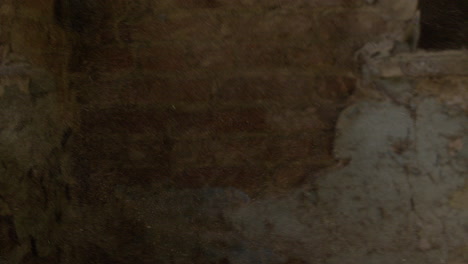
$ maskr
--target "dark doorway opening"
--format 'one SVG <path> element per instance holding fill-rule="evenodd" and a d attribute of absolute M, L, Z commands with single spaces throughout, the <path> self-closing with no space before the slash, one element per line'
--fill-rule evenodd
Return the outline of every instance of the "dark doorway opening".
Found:
<path fill-rule="evenodd" d="M 468 0 L 420 0 L 419 2 L 421 13 L 421 33 L 419 43 L 419 48 L 430 50 L 436 50 L 457 49 L 468 48 Z"/>

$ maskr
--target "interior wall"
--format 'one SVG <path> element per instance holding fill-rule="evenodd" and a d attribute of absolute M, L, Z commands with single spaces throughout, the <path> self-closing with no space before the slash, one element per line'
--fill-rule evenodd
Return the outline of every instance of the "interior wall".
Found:
<path fill-rule="evenodd" d="M 83 169 L 87 175 L 112 175 L 109 179 L 117 184 L 141 186 L 173 185 L 181 187 L 234 186 L 256 194 L 299 184 L 307 171 L 322 169 L 334 162 L 330 152 L 332 142 L 334 122 L 349 96 L 355 88 L 355 78 L 352 54 L 367 38 L 372 38 L 387 26 L 387 22 L 375 12 L 366 9 L 362 1 L 322 3 L 318 1 L 300 1 L 296 3 L 277 2 L 221 1 L 119 1 L 107 2 L 103 1 L 99 11 L 89 14 L 98 16 L 85 28 L 80 30 L 82 47 L 76 51 L 76 70 L 73 85 L 79 93 L 78 99 L 82 105 Z"/>
<path fill-rule="evenodd" d="M 420 47 L 423 49 L 435 50 L 458 49 L 466 48 L 468 44 L 468 34 L 467 30 L 468 26 L 468 20 L 467 16 L 468 10 L 468 3 L 462 0 L 450 1 L 440 1 L 420 0 L 419 3 L 422 15 L 421 18 L 421 34 Z"/>
<path fill-rule="evenodd" d="M 104 1 L 82 2 L 78 8 L 69 10 L 71 19 L 68 26 L 80 36 L 71 65 L 73 73 L 72 86 L 78 93 L 77 99 L 81 107 L 79 137 L 76 153 L 76 173 L 79 178 L 78 193 L 84 194 L 83 201 L 90 206 L 85 217 L 92 223 L 83 235 L 114 237 L 116 243 L 140 248 L 139 254 L 148 261 L 187 261 L 197 255 L 201 264 L 208 261 L 205 250 L 210 250 L 214 238 L 198 238 L 196 234 L 209 233 L 203 222 L 224 226 L 215 218 L 210 220 L 194 218 L 201 224 L 186 224 L 186 219 L 170 209 L 185 203 L 194 207 L 198 207 L 175 194 L 165 194 L 167 190 L 192 189 L 195 193 L 185 195 L 198 199 L 231 199 L 240 203 L 247 199 L 285 192 L 307 180 L 310 176 L 335 163 L 332 148 L 337 117 L 356 88 L 358 70 L 353 54 L 366 42 L 382 39 L 387 33 L 405 45 L 410 33 L 411 6 L 393 6 L 387 1 L 373 6 L 364 1 L 142 1 Z M 134 252 L 122 252 L 109 243 L 88 241 L 95 248 L 101 248 L 106 259 L 125 262 L 134 257 Z M 104 209 L 112 211 L 112 218 L 121 219 L 112 227 L 106 225 L 111 215 L 92 216 L 93 212 Z M 168 205 L 157 205 L 152 197 L 157 194 L 170 200 Z M 216 249 L 215 259 L 222 259 L 233 253 L 224 249 Z M 168 221 L 155 216 L 158 207 L 162 208 L 159 215 L 173 215 Z M 167 252 L 150 257 L 146 251 Z M 139 242 L 132 241 L 131 236 L 145 237 Z M 170 253 L 175 245 L 181 253 Z"/>
<path fill-rule="evenodd" d="M 386 190 L 385 177 L 368 179 L 375 175 L 399 175 L 400 166 L 387 174 L 370 169 L 366 164 L 379 166 L 389 160 L 377 158 L 367 163 L 367 146 L 386 146 L 383 139 L 375 136 L 376 119 L 387 122 L 387 110 L 398 117 L 402 107 L 396 107 L 392 96 L 384 97 L 371 86 L 365 86 L 369 73 L 360 71 L 360 62 L 373 66 L 371 59 L 392 57 L 397 52 L 411 50 L 417 31 L 415 20 L 416 1 L 306 0 L 291 1 L 209 0 L 192 1 L 166 0 L 102 0 L 96 1 L 58 0 L 0 1 L 1 35 L 6 56 L 2 60 L 4 67 L 32 65 L 51 77 L 32 82 L 51 90 L 40 104 L 24 94 L 16 101 L 8 97 L 3 102 L 14 114 L 20 104 L 29 136 L 3 139 L 24 155 L 23 142 L 28 142 L 44 170 L 60 167 L 59 172 L 22 182 L 22 175 L 34 178 L 37 172 L 28 169 L 36 162 L 27 162 L 17 171 L 7 172 L 16 180 L 7 187 L 38 191 L 10 199 L 27 202 L 37 209 L 12 213 L 1 207 L 5 252 L 0 255 L 12 263 L 225 263 L 330 263 L 401 261 L 394 251 L 395 246 L 408 249 L 416 260 L 435 261 L 443 252 L 436 247 L 442 242 L 430 236 L 441 234 L 429 224 L 419 234 L 397 243 L 398 236 L 384 240 L 367 232 L 380 229 L 378 215 L 387 210 L 367 187 Z M 349 150 L 353 155 L 341 157 L 338 150 L 342 138 L 363 143 Z M 384 136 L 395 136 L 393 132 L 410 128 L 405 122 L 399 126 L 386 126 Z M 452 254 L 463 259 L 463 238 L 453 243 Z M 37 73 L 25 71 L 14 85 L 17 96 L 21 91 L 22 81 Z M 443 210 L 455 210 L 449 221 L 463 219 L 459 207 L 442 206 Z M 345 115 L 354 109 L 361 111 L 357 125 Z M 462 185 L 461 180 L 442 194 L 444 199 Z M 411 212 L 411 198 L 395 204 Z M 31 212 L 42 215 L 36 225 L 30 225 Z M 359 236 L 369 236 L 378 246 L 370 247 Z M 370 194 L 359 201 L 351 190 Z M 398 218 L 388 226 L 399 226 L 408 219 Z M 335 208 L 344 208 L 353 212 L 345 216 Z M 39 209 L 45 199 L 55 205 Z M 422 198 L 423 209 L 428 212 L 431 205 Z M 421 219 L 438 226 L 427 214 Z M 436 154 L 446 155 L 442 142 Z M 348 134 L 347 129 L 361 126 L 365 127 Z M 419 223 L 410 221 L 411 233 Z M 386 154 L 371 148 L 376 157 Z M 342 131 L 335 130 L 338 117 Z M 349 247 L 349 241 L 355 241 L 357 246 Z"/>
<path fill-rule="evenodd" d="M 70 191 L 73 185 L 70 169 L 69 149 L 71 136 L 71 120 L 72 94 L 67 92 L 67 60 L 69 52 L 66 35 L 54 21 L 52 1 L 0 1 L 0 164 L 0 263 L 20 264 L 25 263 L 63 263 L 63 257 L 68 251 L 63 233 L 68 230 L 67 219 L 71 206 Z"/>

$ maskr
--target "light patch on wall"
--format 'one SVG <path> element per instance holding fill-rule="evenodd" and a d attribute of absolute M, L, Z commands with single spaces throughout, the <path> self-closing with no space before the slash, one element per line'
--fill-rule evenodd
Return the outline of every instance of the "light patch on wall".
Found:
<path fill-rule="evenodd" d="M 468 210 L 468 183 L 466 183 L 464 189 L 459 191 L 455 192 L 450 201 L 450 203 L 451 207 L 462 210 Z"/>
<path fill-rule="evenodd" d="M 29 87 L 30 79 L 26 77 L 18 76 L 2 76 L 4 77 L 0 77 L 0 96 L 2 96 L 5 92 L 5 87 L 12 86 L 17 86 L 20 91 L 24 93 L 29 94 Z"/>

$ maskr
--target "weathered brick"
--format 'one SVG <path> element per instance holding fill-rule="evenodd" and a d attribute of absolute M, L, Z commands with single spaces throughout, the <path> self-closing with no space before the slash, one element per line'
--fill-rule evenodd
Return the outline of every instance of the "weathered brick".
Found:
<path fill-rule="evenodd" d="M 161 72 L 175 72 L 188 70 L 197 66 L 197 62 L 196 58 L 187 53 L 185 46 L 179 44 L 169 43 L 167 44 L 162 44 L 154 45 L 151 47 L 146 48 L 142 48 L 137 51 L 137 56 L 136 60 L 140 67 L 145 70 L 149 70 Z"/>
<path fill-rule="evenodd" d="M 217 8 L 221 7 L 236 8 L 251 8 L 255 7 L 260 8 L 276 8 L 284 6 L 292 7 L 297 8 L 311 7 L 315 7 L 346 6 L 355 6 L 362 5 L 363 2 L 359 0 L 331 0 L 327 1 L 319 0 L 297 0 L 293 1 L 283 0 L 185 0 L 166 0 L 162 2 L 167 6 L 171 6 L 179 8 Z"/>
<path fill-rule="evenodd" d="M 315 107 L 309 107 L 305 109 L 278 109 L 275 111 L 269 111 L 267 122 L 270 128 L 274 131 L 278 131 L 282 133 L 292 133 L 312 131 L 317 130 L 322 130 L 325 126 L 322 122 L 317 111 Z"/>
<path fill-rule="evenodd" d="M 277 164 L 307 160 L 311 158 L 316 159 L 323 156 L 327 158 L 331 157 L 332 135 L 327 138 L 322 138 L 321 133 L 315 133 L 312 135 L 303 135 L 284 137 L 274 136 L 246 138 L 226 138 L 214 140 L 180 141 L 176 142 L 171 153 L 171 163 L 175 171 L 180 171 L 188 169 L 194 169 L 202 167 L 210 167 L 245 166 Z"/>
<path fill-rule="evenodd" d="M 175 143 L 171 151 L 170 156 L 171 164 L 174 170 L 179 171 L 183 170 L 187 168 L 193 168 L 210 166 L 214 166 L 216 162 L 216 154 L 219 150 L 219 147 L 217 143 L 210 140 L 203 140 L 193 141 L 187 140 L 189 141 L 179 141 Z"/>
<path fill-rule="evenodd" d="M 109 166 L 118 170 L 121 175 L 115 180 L 127 184 L 153 184 L 159 181 L 171 181 L 178 187 L 231 186 L 249 189 L 261 188 L 265 183 L 291 187 L 302 179 L 306 173 L 330 164 L 335 121 L 346 100 L 354 90 L 354 79 L 339 75 L 340 70 L 353 68 L 352 53 L 360 46 L 363 36 L 370 38 L 386 25 L 379 15 L 343 8 L 363 4 L 362 0 L 267 0 L 161 0 L 146 2 L 153 7 L 140 17 L 131 19 L 119 8 L 109 8 L 103 16 L 109 15 L 104 30 L 88 37 L 107 43 L 125 41 L 133 50 L 116 46 L 114 50 L 105 51 L 108 46 L 88 47 L 90 51 L 82 57 L 90 64 L 81 63 L 78 67 L 100 73 L 113 73 L 137 67 L 135 72 L 124 78 L 102 74 L 108 81 L 85 82 L 78 86 L 81 95 L 94 107 L 114 107 L 108 110 L 82 111 L 82 130 L 90 135 L 121 134 L 127 141 L 120 155 L 127 157 L 125 163 L 112 160 L 115 150 L 109 149 L 99 161 L 100 152 L 89 153 L 88 157 L 96 157 L 95 166 Z M 116 15 L 124 15 L 125 19 L 116 24 Z M 114 146 L 110 143 L 103 143 L 102 151 Z M 155 131 L 159 136 L 155 139 L 147 135 Z M 128 55 L 127 59 L 114 56 L 119 53 Z M 125 105 L 134 105 L 133 109 L 125 109 Z M 374 23 L 366 24 L 369 16 Z M 166 106 L 170 111 L 157 110 Z M 120 4 L 132 4 L 127 0 Z M 330 71 L 330 76 L 321 77 Z M 136 1 L 137 6 L 144 1 Z"/>
<path fill-rule="evenodd" d="M 266 129 L 265 116 L 265 110 L 260 108 L 248 108 L 246 109 L 240 109 L 227 111 L 223 111 L 215 112 L 214 116 L 215 120 L 214 128 L 219 132 L 225 133 L 236 132 L 254 132 L 261 131 Z"/>
<path fill-rule="evenodd" d="M 179 112 L 175 114 L 174 118 L 171 122 L 169 127 L 170 135 L 173 137 L 177 137 L 196 138 L 211 135 L 215 132 L 210 128 L 214 122 L 214 118 L 210 110 L 205 111 L 199 111 L 189 112 L 191 111 L 183 112 Z"/>
<path fill-rule="evenodd" d="M 231 57 L 227 57 L 228 60 L 231 59 L 233 65 L 241 68 L 245 67 L 260 68 L 265 68 L 280 67 L 284 68 L 288 67 L 303 68 L 319 68 L 326 64 L 329 59 L 328 54 L 323 52 L 321 48 L 314 45 L 309 45 L 308 43 L 304 43 L 293 45 L 289 42 L 274 42 L 274 43 L 254 39 L 243 42 L 233 42 L 226 46 L 227 54 L 232 54 Z"/>
<path fill-rule="evenodd" d="M 307 74 L 266 72 L 257 74 L 247 73 L 234 75 L 222 78 L 217 82 L 214 98 L 221 102 L 234 102 L 238 103 L 243 102 L 269 102 L 280 103 L 279 107 L 285 107 L 290 108 L 291 104 L 296 108 L 300 107 L 315 106 L 320 104 L 323 96 L 317 93 L 319 88 L 325 87 L 323 79 L 312 74 Z"/>
<path fill-rule="evenodd" d="M 314 12 L 311 10 L 302 12 L 292 9 L 285 10 L 280 8 L 277 11 L 257 12 L 248 12 L 228 13 L 220 18 L 220 22 L 222 26 L 222 31 L 224 35 L 237 41 L 249 41 L 253 40 L 268 41 L 273 45 L 272 41 L 278 41 L 289 42 L 290 46 L 293 41 L 295 46 L 301 43 L 315 43 L 317 26 L 314 17 Z"/>
<path fill-rule="evenodd" d="M 122 39 L 129 42 L 144 42 L 156 40 L 162 41 L 169 40 L 183 40 L 183 39 L 191 41 L 208 41 L 221 36 L 221 27 L 217 14 L 194 12 L 170 12 L 166 13 L 160 13 L 150 16 L 146 16 L 136 23 L 121 23 L 119 27 L 119 33 Z"/>
<path fill-rule="evenodd" d="M 145 166 L 149 166 L 163 162 L 167 162 L 168 158 L 166 147 L 164 140 L 155 140 L 147 139 L 145 140 L 141 140 L 134 142 L 129 142 L 126 152 L 128 153 L 128 163 L 132 165 L 140 167 Z"/>
<path fill-rule="evenodd" d="M 282 91 L 281 90 L 281 85 L 275 81 L 273 76 L 238 76 L 236 77 L 229 77 L 220 81 L 216 87 L 215 96 L 216 99 L 223 102 L 243 102 L 268 100 L 281 98 Z"/>
<path fill-rule="evenodd" d="M 4 64 L 7 58 L 7 53 L 5 52 L 7 52 L 9 48 L 8 46 L 3 44 L 4 45 L 0 45 L 0 63 Z"/>
<path fill-rule="evenodd" d="M 220 42 L 215 41 L 211 42 L 184 42 L 175 44 L 171 43 L 163 43 L 154 45 L 150 48 L 144 48 L 139 50 L 137 60 L 142 68 L 148 70 L 156 70 L 160 72 L 179 72 L 198 69 L 213 70 L 223 70 L 239 68 L 283 68 L 287 67 L 304 68 L 315 68 L 319 69 L 330 60 L 329 53 L 324 53 L 320 48 L 310 44 L 293 45 L 289 42 L 276 42 L 272 43 L 254 39 L 243 42 L 230 41 Z"/>
<path fill-rule="evenodd" d="M 44 65 L 44 50 L 50 50 L 49 41 L 47 33 L 44 29 L 45 25 L 34 20 L 24 18 L 26 19 L 18 19 L 13 22 L 9 30 L 10 34 L 10 46 L 11 50 L 19 55 L 20 54 L 26 58 L 30 61 L 39 65 Z"/>
<path fill-rule="evenodd" d="M 90 176 L 90 183 L 95 187 L 107 189 L 112 193 L 115 189 L 116 185 L 136 186 L 149 187 L 155 184 L 159 184 L 163 182 L 167 182 L 170 178 L 171 175 L 168 164 L 163 162 L 156 163 L 146 166 L 141 167 L 132 165 L 127 162 L 123 161 L 90 160 L 90 168 L 88 172 Z"/>
<path fill-rule="evenodd" d="M 378 13 L 358 10 L 353 11 L 347 10 L 341 10 L 343 11 L 326 13 L 317 16 L 317 25 L 321 26 L 316 30 L 316 37 L 320 40 L 319 44 L 320 48 L 329 53 L 330 58 L 335 62 L 335 66 L 349 69 L 353 67 L 353 53 L 366 42 L 374 40 L 380 39 L 383 32 L 389 32 L 389 28 L 390 24 Z"/>
<path fill-rule="evenodd" d="M 33 0 L 29 1 L 17 1 L 21 3 L 21 8 L 17 8 L 17 15 L 21 17 L 27 18 L 47 20 L 52 22 L 54 13 L 53 11 L 54 7 L 54 0 Z"/>
<path fill-rule="evenodd" d="M 267 150 L 265 156 L 265 160 L 271 162 L 274 164 L 281 164 L 285 162 L 293 162 L 310 159 L 316 159 L 320 157 L 331 157 L 331 152 L 333 140 L 333 134 L 326 131 L 308 131 L 310 133 L 277 137 L 271 136 L 267 146 Z"/>
<path fill-rule="evenodd" d="M 304 181 L 307 176 L 310 172 L 308 167 L 301 165 L 297 165 L 295 166 L 286 166 L 275 169 L 273 175 L 272 174 L 273 184 L 277 187 L 284 188 L 288 188 L 295 187 Z"/>
<path fill-rule="evenodd" d="M 95 105 L 99 108 L 108 108 L 113 105 L 117 105 L 120 103 L 124 103 L 119 92 L 127 87 L 131 87 L 131 79 L 127 78 L 127 75 L 121 75 L 117 77 L 116 75 L 108 75 L 104 78 L 105 75 L 98 75 L 83 73 L 85 74 L 76 75 L 71 79 L 69 84 L 72 89 L 77 91 L 77 100 L 82 104 Z"/>
<path fill-rule="evenodd" d="M 167 165 L 162 164 L 158 166 L 146 167 L 130 167 L 120 168 L 118 174 L 117 178 L 119 183 L 132 186 L 139 185 L 139 186 L 148 187 L 152 185 L 164 182 L 169 180 L 170 176 L 170 172 Z"/>
<path fill-rule="evenodd" d="M 344 108 L 345 107 L 345 103 L 341 102 L 325 101 L 317 107 L 317 113 L 319 117 L 322 122 L 323 127 L 322 127 L 324 131 L 333 131 L 337 120 L 340 113 Z"/>
<path fill-rule="evenodd" d="M 267 152 L 266 160 L 271 161 L 275 163 L 290 162 L 301 159 L 308 156 L 310 152 L 311 147 L 314 142 L 313 138 L 304 136 L 300 136 L 298 137 L 272 138 L 268 145 Z"/>
<path fill-rule="evenodd" d="M 127 145 L 124 137 L 116 135 L 107 135 L 88 133 L 89 134 L 84 134 L 79 142 L 80 148 L 85 156 L 89 159 L 97 161 L 102 160 L 112 160 L 117 162 L 121 162 L 128 159 L 127 150 Z"/>
<path fill-rule="evenodd" d="M 188 168 L 192 168 L 212 166 L 247 166 L 264 162 L 267 146 L 268 138 L 264 137 L 243 137 L 239 138 L 206 139 L 193 141 L 191 140 L 185 140 L 176 142 L 171 153 L 171 163 L 176 170 L 182 170 Z"/>
<path fill-rule="evenodd" d="M 176 137 L 193 138 L 211 136 L 221 133 L 226 134 L 242 132 L 260 132 L 266 130 L 265 115 L 265 110 L 260 108 L 248 108 L 244 109 L 221 110 L 190 112 L 185 112 L 176 114 L 171 127 L 171 135 Z"/>
<path fill-rule="evenodd" d="M 168 113 L 164 111 L 158 111 L 130 109 L 127 109 L 123 108 L 101 109 L 82 111 L 81 116 L 81 130 L 86 132 L 101 133 L 130 133 L 150 131 L 159 131 L 164 130 L 168 117 Z"/>
<path fill-rule="evenodd" d="M 182 8 L 216 8 L 221 6 L 221 5 L 220 1 L 216 0 L 175 0 L 174 2 L 176 3 L 177 7 Z"/>
<path fill-rule="evenodd" d="M 265 179 L 269 172 L 265 168 L 259 167 L 204 167 L 206 168 L 188 169 L 179 173 L 173 178 L 177 186 L 183 187 L 196 188 L 209 186 L 212 187 L 233 187 L 248 190 L 256 190 L 263 187 Z"/>
<path fill-rule="evenodd" d="M 332 100 L 337 103 L 342 102 L 349 98 L 356 88 L 356 81 L 354 78 L 339 76 L 327 76 L 323 78 L 321 85 L 317 86 L 317 95 L 323 98 L 328 100 Z"/>
<path fill-rule="evenodd" d="M 255 164 L 261 164 L 265 162 L 265 155 L 267 148 L 268 138 L 263 136 L 256 136 L 256 137 L 229 138 L 221 140 L 218 151 L 215 156 L 216 164 L 223 166 L 251 166 Z"/>
<path fill-rule="evenodd" d="M 87 64 L 97 71 L 104 72 L 113 72 L 132 69 L 134 65 L 134 60 L 133 55 L 128 47 L 107 46 L 105 47 L 101 47 L 87 51 L 84 55 L 85 64 Z"/>
<path fill-rule="evenodd" d="M 333 159 L 333 148 L 334 144 L 335 134 L 333 129 L 318 131 L 309 137 L 313 138 L 311 139 L 311 143 L 309 146 L 309 151 L 308 155 L 312 157 L 321 157 L 325 159 Z"/>
<path fill-rule="evenodd" d="M 211 97 L 211 91 L 215 81 L 211 78 L 195 78 L 190 76 L 174 77 L 167 77 L 145 76 L 133 81 L 130 87 L 128 87 L 121 92 L 127 103 L 142 105 L 158 104 L 191 103 L 208 102 Z"/>

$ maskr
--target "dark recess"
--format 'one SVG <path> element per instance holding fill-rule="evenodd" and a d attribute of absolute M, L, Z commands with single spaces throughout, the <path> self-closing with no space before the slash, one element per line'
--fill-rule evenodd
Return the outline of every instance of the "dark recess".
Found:
<path fill-rule="evenodd" d="M 419 48 L 430 50 L 463 49 L 468 47 L 468 0 L 420 0 L 419 4 L 421 12 L 421 34 L 419 44 Z"/>
<path fill-rule="evenodd" d="M 37 257 L 38 255 L 36 240 L 34 237 L 30 236 L 30 242 L 31 252 L 34 257 Z"/>
<path fill-rule="evenodd" d="M 92 30 L 96 25 L 99 10 L 97 10 L 98 3 L 96 2 L 84 0 L 54 0 L 54 15 L 57 23 L 67 29 L 73 30 L 78 33 L 84 33 L 85 31 Z"/>

